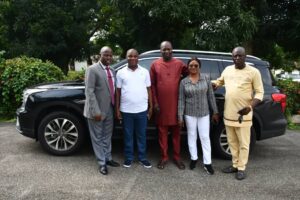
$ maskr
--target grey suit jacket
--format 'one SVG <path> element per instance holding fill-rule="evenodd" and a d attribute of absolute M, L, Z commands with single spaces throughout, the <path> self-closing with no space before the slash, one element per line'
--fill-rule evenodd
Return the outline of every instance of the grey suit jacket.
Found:
<path fill-rule="evenodd" d="M 86 99 L 84 109 L 84 113 L 83 113 L 86 118 L 94 119 L 94 116 L 99 115 L 101 115 L 103 119 L 110 113 L 112 108 L 111 103 L 111 97 L 109 89 L 109 85 L 105 69 L 102 68 L 100 63 L 96 63 L 91 66 L 87 68 L 85 76 L 85 93 Z M 115 80 L 115 74 L 114 70 L 111 69 L 112 72 Z"/>

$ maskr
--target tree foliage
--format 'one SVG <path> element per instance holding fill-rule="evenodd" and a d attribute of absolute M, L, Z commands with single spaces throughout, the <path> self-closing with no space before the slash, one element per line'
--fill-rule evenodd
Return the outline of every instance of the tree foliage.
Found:
<path fill-rule="evenodd" d="M 98 10 L 100 5 L 97 0 L 88 0 L 84 1 L 72 0 L 67 1 L 55 0 L 11 0 L 2 5 L 2 19 L 7 29 L 5 35 L 10 44 L 6 45 L 8 57 L 13 57 L 21 55 L 26 55 L 52 61 L 66 72 L 70 60 L 87 54 L 89 50 L 89 40 L 96 30 L 100 29 L 100 24 L 98 18 Z"/>
<path fill-rule="evenodd" d="M 293 65 L 293 60 L 299 59 L 300 55 L 300 48 L 299 50 L 300 42 L 300 11 L 300 0 L 243 0 L 242 3 L 245 7 L 251 7 L 258 21 L 258 30 L 253 37 L 253 49 L 256 55 L 263 57 L 268 59 L 275 68 L 287 68 Z"/>
<path fill-rule="evenodd" d="M 218 50 L 227 50 L 250 39 L 256 29 L 256 23 L 255 16 L 249 11 L 244 11 L 241 7 L 240 0 L 220 0 L 216 1 L 194 0 L 167 0 L 163 1 L 155 0 L 150 1 L 134 0 L 112 0 L 113 4 L 118 8 L 119 14 L 122 18 L 123 27 L 115 30 L 123 34 L 121 37 L 113 38 L 126 50 L 129 46 L 134 46 L 143 51 L 150 49 L 157 48 L 161 41 L 170 39 L 176 48 L 179 48 Z M 126 41 L 121 38 L 124 34 L 129 36 Z"/>
<path fill-rule="evenodd" d="M 250 53 L 269 59 L 274 66 L 291 65 L 287 60 L 299 57 L 300 33 L 300 0 L 213 0 L 209 1 L 201 0 L 166 0 L 162 1 L 156 0 L 149 1 L 141 0 L 87 0 L 83 1 L 73 0 L 64 1 L 60 0 L 1 0 L 0 5 L 0 50 L 5 50 L 7 58 L 25 55 L 39 58 L 43 60 L 50 60 L 63 69 L 66 75 L 68 63 L 73 60 L 86 58 L 93 54 L 98 53 L 102 45 L 110 45 L 116 53 L 124 56 L 127 49 L 134 47 L 141 52 L 152 49 L 158 49 L 161 41 L 170 40 L 175 48 L 228 51 L 237 45 L 243 45 L 252 50 Z M 285 55 L 279 59 L 277 55 Z"/>

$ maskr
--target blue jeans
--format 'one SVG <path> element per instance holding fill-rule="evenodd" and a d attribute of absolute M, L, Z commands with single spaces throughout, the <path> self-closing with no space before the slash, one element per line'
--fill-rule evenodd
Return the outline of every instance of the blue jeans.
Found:
<path fill-rule="evenodd" d="M 125 160 L 130 160 L 131 162 L 134 158 L 134 135 L 136 136 L 138 151 L 138 157 L 139 161 L 146 160 L 146 138 L 147 116 L 147 111 L 143 111 L 145 112 L 135 113 L 126 113 L 122 112 L 123 123 L 124 141 L 124 148 Z"/>

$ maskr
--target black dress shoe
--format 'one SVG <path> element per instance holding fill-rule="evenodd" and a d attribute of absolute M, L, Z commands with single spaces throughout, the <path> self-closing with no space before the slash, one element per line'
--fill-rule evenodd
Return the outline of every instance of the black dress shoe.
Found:
<path fill-rule="evenodd" d="M 99 167 L 99 172 L 104 175 L 107 175 L 108 173 L 108 171 L 106 165 L 103 165 Z"/>
<path fill-rule="evenodd" d="M 191 160 L 190 165 L 190 169 L 193 170 L 196 166 L 197 160 Z"/>
<path fill-rule="evenodd" d="M 234 173 L 238 172 L 238 169 L 232 166 L 228 166 L 230 167 L 227 167 L 223 169 L 222 170 L 223 173 Z"/>
<path fill-rule="evenodd" d="M 238 170 L 238 172 L 236 174 L 236 179 L 238 180 L 242 180 L 246 178 L 246 174 L 244 170 Z"/>
<path fill-rule="evenodd" d="M 109 160 L 111 161 L 107 161 L 106 164 L 113 167 L 118 167 L 121 165 L 119 163 L 113 160 Z"/>

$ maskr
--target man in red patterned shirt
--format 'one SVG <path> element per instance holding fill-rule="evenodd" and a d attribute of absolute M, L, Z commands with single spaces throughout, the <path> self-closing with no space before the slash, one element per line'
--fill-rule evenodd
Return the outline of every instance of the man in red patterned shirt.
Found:
<path fill-rule="evenodd" d="M 178 125 L 177 114 L 177 110 L 179 90 L 179 84 L 182 76 L 188 74 L 188 70 L 185 64 L 180 60 L 172 57 L 172 44 L 168 41 L 163 41 L 160 46 L 160 50 L 163 57 L 154 61 L 151 66 L 150 73 L 154 106 L 154 110 L 156 111 L 157 118 L 157 122 L 159 134 L 159 142 L 161 150 L 161 159 L 156 167 L 163 170 L 168 160 L 168 135 L 169 129 L 172 133 L 172 139 L 174 151 L 173 160 L 179 169 L 185 169 L 185 165 L 183 163 L 180 158 L 180 128 Z"/>

